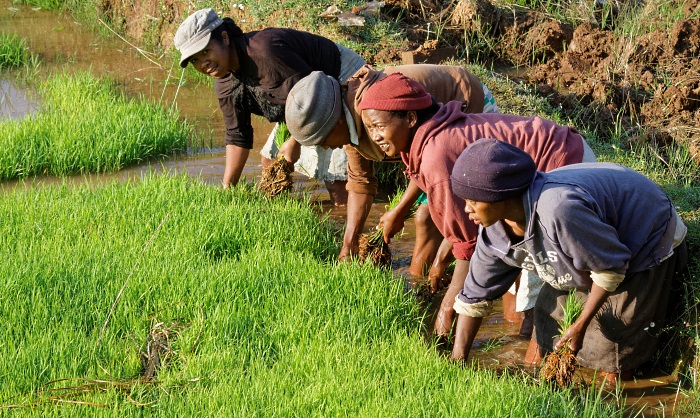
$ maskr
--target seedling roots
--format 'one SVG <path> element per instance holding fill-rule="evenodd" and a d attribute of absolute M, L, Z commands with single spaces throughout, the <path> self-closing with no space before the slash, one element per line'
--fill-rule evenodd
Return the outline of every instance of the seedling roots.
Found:
<path fill-rule="evenodd" d="M 289 192 L 292 190 L 293 182 L 291 173 L 293 173 L 283 155 L 264 170 L 263 169 L 261 180 L 258 184 L 258 187 L 264 195 L 271 198 L 276 196 L 285 191 Z"/>

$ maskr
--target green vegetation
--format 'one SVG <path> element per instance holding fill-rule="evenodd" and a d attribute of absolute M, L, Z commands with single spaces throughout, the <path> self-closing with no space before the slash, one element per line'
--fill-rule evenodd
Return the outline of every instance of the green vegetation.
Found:
<path fill-rule="evenodd" d="M 577 294 L 576 290 L 571 290 L 567 296 L 565 303 L 562 307 L 563 313 L 563 318 L 558 322 L 559 328 L 558 330 L 561 337 L 567 329 L 573 325 L 583 311 L 583 301 Z"/>
<path fill-rule="evenodd" d="M 479 416 L 555 416 L 623 416 L 611 403 L 601 403 L 601 392 L 548 391 L 521 378 L 455 367 L 421 340 L 421 312 L 417 304 L 389 274 L 367 266 L 335 265 L 337 235 L 305 203 L 289 199 L 263 200 L 249 184 L 226 193 L 191 180 L 164 176 L 147 178 L 139 184 L 108 184 L 95 187 L 18 188 L 0 198 L 0 299 L 0 407 L 19 406 L 18 415 L 189 416 L 193 415 L 410 416 L 458 416 L 466 411 Z M 123 97 L 115 83 L 85 74 L 60 74 L 41 82 L 41 111 L 23 121 L 0 121 L 0 180 L 38 175 L 113 171 L 148 158 L 184 151 L 192 131 L 176 112 Z M 674 201 L 688 227 L 689 255 L 700 255 L 700 176 L 687 148 L 630 142 L 627 130 L 614 128 L 605 132 L 589 125 L 591 114 L 563 114 L 527 87 L 464 61 L 454 61 L 478 75 L 495 95 L 502 113 L 540 116 L 580 128 L 600 159 L 630 166 L 658 182 Z M 265 25 L 288 26 L 315 31 L 361 52 L 366 57 L 403 42 L 399 16 L 395 22 L 371 17 L 363 29 L 324 25 L 317 15 L 329 5 L 300 0 L 244 1 L 250 29 Z M 686 310 L 678 334 L 700 346 L 697 311 L 700 301 L 700 262 L 693 258 Z M 162 353 L 163 365 L 155 379 L 143 379 L 141 353 L 152 333 L 165 327 L 170 333 L 169 351 Z M 88 20 L 109 12 L 95 1 L 28 0 L 29 4 L 51 9 L 66 9 Z M 683 406 L 690 415 L 700 410 L 697 355 L 677 369 L 691 389 L 680 392 L 697 403 Z M 378 163 L 380 182 L 405 181 L 401 163 Z M 196 4 L 229 12 L 230 4 L 218 0 Z M 211 83 L 211 78 L 192 71 L 196 82 Z M 117 16 L 101 16 L 114 25 L 124 24 Z M 337 3 L 344 11 L 360 1 Z M 495 47 L 482 38 L 483 47 Z M 152 20 L 167 19 L 165 12 Z"/>
<path fill-rule="evenodd" d="M 173 6 L 162 4 L 155 10 L 148 9 L 149 4 L 136 5 L 144 11 L 142 18 L 143 33 L 139 40 L 142 45 L 151 48 L 163 47 L 160 31 L 166 27 L 174 31 L 180 22 L 171 21 L 176 14 L 174 8 L 178 8 L 186 15 L 197 9 L 211 7 L 218 11 L 222 16 L 233 18 L 244 31 L 255 30 L 268 26 L 288 27 L 315 32 L 355 50 L 368 60 L 387 47 L 398 47 L 405 43 L 400 26 L 400 20 L 387 20 L 374 16 L 367 16 L 364 26 L 344 27 L 336 24 L 328 25 L 327 20 L 319 16 L 331 3 L 311 2 L 307 0 L 279 0 L 259 1 L 243 0 L 233 3 L 221 0 L 205 0 L 191 3 L 187 6 Z M 69 12 L 87 24 L 103 32 L 107 33 L 99 18 L 113 29 L 124 32 L 128 24 L 123 15 L 136 12 L 130 3 L 111 3 L 107 8 L 102 0 L 79 1 L 75 0 L 15 0 L 16 2 L 40 7 L 51 10 L 63 10 Z M 354 6 L 364 7 L 365 0 L 351 0 L 332 3 L 343 11 L 351 11 Z M 174 61 L 174 50 L 170 48 L 166 51 L 171 53 Z"/>
<path fill-rule="evenodd" d="M 113 82 L 82 73 L 73 75 L 59 74 L 41 82 L 40 91 L 42 109 L 30 117 L 19 120 L 0 120 L 0 180 L 19 178 L 43 174 L 60 175 L 116 171 L 130 164 L 141 162 L 148 158 L 185 151 L 192 129 L 187 123 L 181 122 L 177 111 L 152 104 L 144 100 L 128 99 Z"/>
<path fill-rule="evenodd" d="M 665 0 L 653 2 L 595 1 L 582 2 L 567 0 L 506 0 L 502 3 L 526 8 L 543 12 L 556 19 L 576 25 L 581 22 L 595 22 L 603 29 L 612 29 L 621 34 L 628 34 L 636 36 L 659 29 L 667 29 L 682 17 L 684 8 L 688 8 L 688 3 L 684 1 Z M 696 11 L 691 17 L 700 16 L 700 11 Z"/>
<path fill-rule="evenodd" d="M 290 133 L 285 122 L 279 122 L 277 126 L 275 133 L 274 142 L 279 150 L 285 142 L 291 137 Z"/>
<path fill-rule="evenodd" d="M 337 247 L 333 226 L 327 221 L 319 222 L 317 213 L 307 202 L 291 199 L 266 200 L 249 184 L 227 192 L 184 177 L 152 174 L 141 181 L 77 187 L 15 188 L 0 199 L 0 282 L 3 290 L 0 294 L 0 407 L 13 407 L 14 416 L 56 415 L 67 416 L 281 416 L 457 416 L 468 410 L 475 416 L 554 416 L 623 416 L 614 405 L 600 405 L 588 410 L 598 394 L 553 393 L 522 378 L 456 367 L 425 344 L 420 330 L 420 307 L 389 272 L 355 264 L 335 265 Z M 141 379 L 143 353 L 155 331 L 168 329 L 168 338 L 161 352 L 161 365 L 153 379 Z"/>
<path fill-rule="evenodd" d="M 29 63 L 31 59 L 25 40 L 11 34 L 0 33 L 0 70 L 10 68 L 20 67 Z"/>

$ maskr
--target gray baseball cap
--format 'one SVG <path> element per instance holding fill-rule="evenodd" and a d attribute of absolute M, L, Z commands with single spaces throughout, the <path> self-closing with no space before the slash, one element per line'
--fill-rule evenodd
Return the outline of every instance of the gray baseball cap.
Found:
<path fill-rule="evenodd" d="M 179 27 L 174 38 L 174 44 L 181 54 L 180 65 L 183 69 L 187 66 L 189 58 L 206 47 L 210 40 L 211 32 L 217 27 L 223 23 L 223 21 L 212 8 L 198 10 L 186 18 Z"/>
<path fill-rule="evenodd" d="M 323 141 L 333 128 L 340 118 L 342 109 L 340 85 L 336 79 L 320 71 L 314 71 L 297 82 L 291 90 L 286 100 L 285 119 L 290 133 L 301 145 L 308 146 L 317 145 Z"/>

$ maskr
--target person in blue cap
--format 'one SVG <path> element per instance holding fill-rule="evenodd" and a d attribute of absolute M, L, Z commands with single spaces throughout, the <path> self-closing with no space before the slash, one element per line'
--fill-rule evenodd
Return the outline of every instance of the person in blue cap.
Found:
<path fill-rule="evenodd" d="M 568 344 L 582 366 L 603 371 L 610 380 L 630 376 L 632 370 L 649 360 L 657 350 L 659 332 L 674 316 L 673 308 L 681 305 L 683 275 L 687 271 L 686 228 L 667 195 L 650 179 L 628 168 L 610 163 L 581 163 L 558 168 L 546 173 L 537 171 L 532 158 L 521 149 L 499 140 L 487 138 L 476 141 L 462 152 L 454 165 L 450 179 L 453 193 L 466 202 L 465 211 L 471 220 L 480 226 L 475 250 L 464 286 L 455 299 L 454 308 L 459 315 L 452 358 L 460 361 L 467 357 L 482 320 L 489 312 L 493 301 L 507 291 L 523 268 L 535 272 L 544 282 L 535 306 L 535 328 L 533 336 L 543 354 Z M 582 315 L 556 339 L 567 295 L 572 288 L 584 302 Z"/>

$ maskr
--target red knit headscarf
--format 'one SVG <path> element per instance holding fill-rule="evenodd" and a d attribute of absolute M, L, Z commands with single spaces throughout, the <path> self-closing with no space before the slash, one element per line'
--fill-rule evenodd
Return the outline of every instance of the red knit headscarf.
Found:
<path fill-rule="evenodd" d="M 391 73 L 383 79 L 375 83 L 367 89 L 359 105 L 359 110 L 370 109 L 388 111 L 414 111 L 428 108 L 432 103 L 432 97 L 418 82 L 399 73 Z"/>

